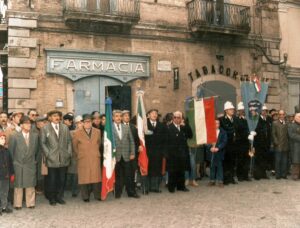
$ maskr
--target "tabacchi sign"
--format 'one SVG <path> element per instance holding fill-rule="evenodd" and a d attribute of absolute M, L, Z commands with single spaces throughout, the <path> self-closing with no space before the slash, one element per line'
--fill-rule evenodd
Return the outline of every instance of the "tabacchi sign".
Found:
<path fill-rule="evenodd" d="M 84 77 L 96 75 L 100 76 L 101 75 L 115 78 L 121 81 L 126 82 L 141 77 L 150 77 L 150 72 L 149 68 L 150 64 L 150 57 L 146 55 L 131 55 L 119 53 L 93 52 L 88 52 L 68 50 L 52 49 L 46 49 L 47 55 L 47 73 L 54 74 L 62 75 L 67 77 L 74 81 L 78 80 Z"/>

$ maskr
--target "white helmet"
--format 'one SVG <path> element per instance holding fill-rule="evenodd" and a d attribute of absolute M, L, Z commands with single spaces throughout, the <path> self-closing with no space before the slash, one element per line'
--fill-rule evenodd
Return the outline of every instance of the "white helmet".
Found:
<path fill-rule="evenodd" d="M 234 109 L 235 108 L 232 103 L 233 102 L 227 101 L 226 101 L 224 105 L 224 111 L 230 109 Z"/>
<path fill-rule="evenodd" d="M 262 110 L 268 110 L 267 106 L 265 104 L 262 106 Z"/>
<path fill-rule="evenodd" d="M 245 109 L 243 103 L 244 102 L 239 102 L 237 108 L 237 110 L 244 110 Z"/>

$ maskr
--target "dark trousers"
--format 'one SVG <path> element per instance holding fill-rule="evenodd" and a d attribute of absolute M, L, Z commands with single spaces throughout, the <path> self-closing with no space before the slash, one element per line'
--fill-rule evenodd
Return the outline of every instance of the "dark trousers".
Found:
<path fill-rule="evenodd" d="M 90 197 L 91 192 L 93 192 L 94 196 L 95 199 L 100 200 L 101 190 L 101 182 L 97 182 L 99 183 L 85 184 L 80 185 L 82 199 L 84 200 L 88 200 Z"/>
<path fill-rule="evenodd" d="M 52 201 L 60 199 L 64 198 L 63 197 L 65 184 L 66 178 L 67 167 L 52 168 L 48 167 L 48 175 L 47 179 L 48 183 L 47 188 L 48 186 L 48 199 Z"/>
<path fill-rule="evenodd" d="M 250 156 L 248 155 L 248 151 L 239 151 L 238 155 L 237 156 L 237 168 L 236 173 L 239 181 L 243 180 L 247 180 L 248 178 L 248 174 L 250 167 Z"/>
<path fill-rule="evenodd" d="M 2 210 L 2 209 L 7 207 L 8 205 L 8 198 L 9 188 L 10 182 L 9 184 L 9 179 L 4 179 L 6 180 L 0 180 L 0 210 Z"/>
<path fill-rule="evenodd" d="M 174 191 L 176 187 L 178 189 L 176 190 L 181 190 L 185 188 L 185 171 L 183 170 L 181 171 L 169 171 L 168 174 L 168 190 L 170 191 Z"/>
<path fill-rule="evenodd" d="M 262 178 L 264 179 L 267 178 L 266 172 L 267 168 L 267 162 L 266 164 L 267 158 L 267 151 L 263 148 L 254 148 L 257 150 L 255 151 L 254 164 L 253 177 L 258 180 Z"/>
<path fill-rule="evenodd" d="M 136 158 L 130 161 L 131 173 L 131 179 L 132 189 L 135 189 L 136 187 L 136 176 L 138 165 L 137 166 L 138 162 Z"/>
<path fill-rule="evenodd" d="M 236 153 L 235 149 L 233 145 L 230 144 L 226 146 L 226 150 L 224 159 L 223 163 L 224 177 L 224 183 L 230 183 L 234 181 L 234 173 L 236 162 Z"/>
<path fill-rule="evenodd" d="M 275 165 L 276 177 L 279 178 L 284 178 L 287 176 L 287 172 L 288 164 L 287 166 L 288 156 L 288 152 L 276 151 L 275 152 Z"/>
<path fill-rule="evenodd" d="M 125 184 L 126 187 L 126 190 L 128 195 L 132 195 L 135 194 L 135 189 L 133 188 L 132 177 L 132 171 L 130 161 L 125 162 L 123 158 L 121 158 L 121 160 L 116 163 L 116 165 L 115 169 L 116 173 L 115 194 L 116 197 L 120 197 L 122 195 L 122 191 Z"/>

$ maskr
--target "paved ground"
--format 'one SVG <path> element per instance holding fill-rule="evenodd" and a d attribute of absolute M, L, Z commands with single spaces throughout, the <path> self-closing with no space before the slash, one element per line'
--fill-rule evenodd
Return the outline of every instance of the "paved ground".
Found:
<path fill-rule="evenodd" d="M 154 193 L 148 196 L 144 196 L 140 199 L 130 199 L 126 197 L 116 200 L 111 197 L 105 202 L 92 201 L 89 203 L 84 203 L 78 198 L 71 198 L 68 192 L 66 197 L 67 205 L 52 207 L 47 202 L 42 196 L 38 197 L 36 209 L 32 210 L 24 208 L 20 211 L 15 211 L 10 215 L 5 214 L 0 219 L 0 228 L 14 227 L 18 228 L 33 227 L 43 228 L 52 227 L 150 227 L 204 227 L 208 228 L 219 227 L 224 227 L 245 228 L 256 227 L 267 228 L 272 227 L 285 228 L 300 228 L 300 181 L 284 180 L 264 180 L 262 181 L 243 182 L 236 185 L 232 185 L 221 189 L 217 187 L 207 187 L 207 181 L 201 181 L 199 187 L 190 187 L 191 191 L 188 193 L 178 192 L 174 194 L 170 194 L 163 188 L 163 193 L 159 194 Z"/>

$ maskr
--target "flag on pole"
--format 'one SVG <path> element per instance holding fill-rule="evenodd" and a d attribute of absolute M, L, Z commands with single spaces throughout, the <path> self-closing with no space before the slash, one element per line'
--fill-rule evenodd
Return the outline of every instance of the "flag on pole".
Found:
<path fill-rule="evenodd" d="M 253 79 L 254 85 L 257 93 L 259 93 L 261 90 L 261 85 L 258 77 L 255 75 Z"/>
<path fill-rule="evenodd" d="M 113 127 L 112 118 L 112 102 L 111 98 L 108 97 L 105 102 L 105 110 L 106 122 L 104 130 L 104 159 L 103 164 L 102 179 L 102 183 L 101 200 L 105 200 L 109 192 L 113 191 L 115 180 L 115 170 L 116 160 L 115 156 L 116 150 L 115 142 L 112 127 Z"/>
<path fill-rule="evenodd" d="M 189 146 L 193 146 L 198 145 L 215 143 L 217 139 L 216 137 L 215 114 L 215 102 L 213 97 L 209 98 L 205 98 L 198 100 L 192 99 L 192 100 L 185 101 L 189 103 L 187 106 L 186 115 L 189 121 L 190 126 L 195 134 L 193 134 L 193 138 L 188 140 Z"/>
<path fill-rule="evenodd" d="M 140 169 L 141 175 L 144 176 L 148 175 L 148 160 L 146 148 L 145 143 L 145 132 L 147 132 L 148 131 L 147 124 L 146 114 L 143 100 L 143 96 L 144 92 L 142 91 L 138 91 L 137 94 L 137 126 L 138 134 L 140 142 L 140 147 L 141 145 L 142 149 L 139 153 L 138 162 Z"/>

